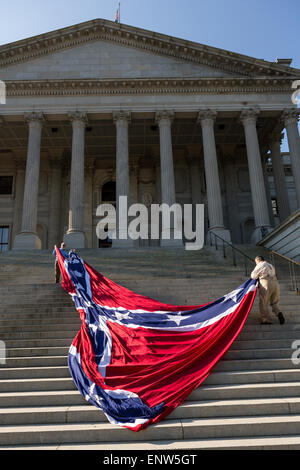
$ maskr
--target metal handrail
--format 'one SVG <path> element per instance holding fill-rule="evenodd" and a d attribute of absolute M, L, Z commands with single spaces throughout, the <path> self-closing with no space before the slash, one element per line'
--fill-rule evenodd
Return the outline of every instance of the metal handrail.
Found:
<path fill-rule="evenodd" d="M 300 263 L 299 263 L 292 259 L 273 250 L 268 250 L 272 261 L 272 263 L 275 268 L 275 256 L 277 256 L 281 258 L 288 263 L 290 276 L 291 286 L 291 290 L 296 292 L 296 293 L 300 295 L 300 291 L 298 288 L 297 276 L 295 271 L 295 267 L 300 267 Z"/>
<path fill-rule="evenodd" d="M 216 250 L 218 250 L 218 246 L 217 239 L 221 240 L 222 241 L 223 253 L 223 257 L 227 259 L 226 253 L 226 249 L 225 245 L 228 245 L 232 250 L 232 256 L 233 266 L 237 267 L 236 256 L 236 251 L 244 257 L 245 276 L 246 275 L 247 277 L 249 273 L 248 268 L 247 260 L 250 260 L 252 264 L 255 261 L 245 253 L 234 246 L 229 242 L 218 235 L 212 231 L 209 232 L 210 236 L 210 246 L 213 246 L 212 239 L 212 235 L 214 235 L 215 239 L 215 246 Z"/>
<path fill-rule="evenodd" d="M 292 259 L 273 250 L 272 251 L 271 249 L 270 254 L 274 254 L 288 261 L 289 262 L 293 263 L 292 264 L 300 266 L 300 263 L 299 263 Z"/>
<path fill-rule="evenodd" d="M 244 258 L 245 270 L 245 274 L 247 277 L 249 272 L 248 269 L 247 260 L 251 260 L 251 264 L 256 261 L 250 257 L 245 253 L 231 244 L 231 243 L 221 237 L 212 231 L 210 231 L 210 246 L 213 246 L 212 235 L 215 237 L 215 247 L 218 251 L 218 246 L 217 239 L 221 240 L 223 249 L 223 257 L 227 259 L 225 245 L 228 245 L 232 250 L 232 255 L 233 265 L 237 268 L 236 256 L 236 252 L 240 253 Z M 288 263 L 290 276 L 291 286 L 291 290 L 296 292 L 300 296 L 300 290 L 298 289 L 298 285 L 300 281 L 300 275 L 299 277 L 299 281 L 297 281 L 297 276 L 294 268 L 300 267 L 300 263 L 297 262 L 273 250 L 268 250 L 272 264 L 273 264 L 276 269 L 275 255 L 281 258 Z"/>

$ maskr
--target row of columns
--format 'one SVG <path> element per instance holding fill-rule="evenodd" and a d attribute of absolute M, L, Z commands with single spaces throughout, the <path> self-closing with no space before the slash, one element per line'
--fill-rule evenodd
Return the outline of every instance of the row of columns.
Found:
<path fill-rule="evenodd" d="M 14 249 L 41 249 L 41 243 L 36 233 L 37 217 L 41 138 L 44 119 L 43 113 L 26 113 L 25 118 L 29 125 L 29 136 L 25 180 L 21 232 L 15 236 Z M 67 244 L 75 248 L 83 248 L 85 244 L 84 223 L 84 158 L 86 114 L 81 112 L 68 113 L 72 124 L 72 154 L 68 230 L 64 237 Z M 204 162 L 207 191 L 207 200 L 209 223 L 209 229 L 230 242 L 230 232 L 225 228 L 214 129 L 217 112 L 210 110 L 199 111 L 198 121 L 202 129 Z M 266 191 L 256 125 L 258 110 L 248 109 L 241 112 L 240 117 L 244 127 L 255 224 L 255 229 L 252 242 L 257 242 L 261 237 L 263 228 L 265 232 L 272 230 L 266 195 Z M 156 121 L 159 125 L 160 139 L 160 178 L 161 202 L 170 206 L 176 202 L 171 126 L 175 114 L 171 111 L 163 111 L 156 114 Z M 118 203 L 120 195 L 129 197 L 129 170 L 128 129 L 130 121 L 130 112 L 121 111 L 112 114 L 116 127 L 116 185 L 117 215 L 119 208 Z M 291 160 L 295 183 L 298 207 L 300 207 L 300 146 L 297 122 L 298 118 L 297 109 L 283 111 L 282 118 L 287 131 Z M 289 214 L 288 200 L 285 184 L 284 172 L 280 155 L 280 142 L 277 136 L 272 136 L 271 150 L 274 168 L 274 174 L 280 212 L 286 216 Z M 58 167 L 52 182 L 51 209 L 59 208 L 61 198 L 59 184 L 60 176 Z M 57 223 L 54 216 L 49 223 L 53 238 L 57 232 Z M 131 240 L 126 239 L 126 234 L 121 233 L 118 242 L 123 246 L 132 244 Z M 162 243 L 182 244 L 181 240 L 175 239 Z M 127 214 L 120 214 L 127 219 Z"/>

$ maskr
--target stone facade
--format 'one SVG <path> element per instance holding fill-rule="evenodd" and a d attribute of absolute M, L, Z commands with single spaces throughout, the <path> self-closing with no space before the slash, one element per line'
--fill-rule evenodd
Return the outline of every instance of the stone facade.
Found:
<path fill-rule="evenodd" d="M 297 123 L 298 111 L 291 102 L 292 82 L 300 78 L 300 71 L 278 61 L 273 63 L 103 20 L 96 20 L 0 47 L 0 79 L 6 82 L 7 100 L 5 105 L 0 105 L 0 176 L 13 176 L 11 194 L 0 195 L 0 227 L 9 227 L 8 249 L 49 249 L 64 238 L 70 247 L 100 247 L 96 234 L 96 208 L 103 201 L 116 203 L 118 195 L 127 195 L 130 203 L 204 203 L 206 232 L 212 231 L 235 243 L 254 243 L 300 206 L 300 147 Z M 287 131 L 290 153 L 282 158 L 280 154 L 280 139 L 284 127 Z M 115 182 L 115 194 L 111 193 L 112 200 L 107 200 L 106 188 L 109 182 Z M 140 246 L 157 245 L 157 241 L 140 240 Z M 135 245 L 129 240 L 127 246 Z"/>

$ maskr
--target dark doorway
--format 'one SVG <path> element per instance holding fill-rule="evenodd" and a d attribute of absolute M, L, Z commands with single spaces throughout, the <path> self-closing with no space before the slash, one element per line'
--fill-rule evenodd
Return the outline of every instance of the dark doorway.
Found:
<path fill-rule="evenodd" d="M 101 202 L 103 203 L 112 204 L 115 208 L 116 206 L 116 182 L 114 181 L 108 181 L 103 185 L 101 195 Z M 110 238 L 110 234 L 108 233 L 108 237 L 104 240 L 98 240 L 98 244 L 99 248 L 111 248 L 112 246 L 112 239 Z M 108 228 L 107 226 L 104 231 L 108 232 Z"/>

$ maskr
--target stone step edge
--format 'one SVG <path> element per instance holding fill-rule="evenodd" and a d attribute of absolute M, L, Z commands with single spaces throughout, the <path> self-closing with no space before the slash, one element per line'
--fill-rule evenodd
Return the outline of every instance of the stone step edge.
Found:
<path fill-rule="evenodd" d="M 200 387 L 194 389 L 191 393 L 199 391 L 200 392 L 226 391 L 255 390 L 262 388 L 268 389 L 283 388 L 296 387 L 296 388 L 300 387 L 300 382 L 295 381 L 293 382 L 276 382 L 241 384 L 222 384 L 200 385 Z M 2 398 L 43 396 L 64 395 L 78 395 L 79 391 L 75 388 L 74 390 L 41 390 L 5 392 L 0 392 L 0 400 Z M 51 381 L 70 381 L 72 384 L 72 378 L 71 378 L 38 379 L 23 379 L 19 380 L 20 383 L 25 382 L 30 382 L 35 383 Z M 18 382 L 18 379 L 6 380 L 1 379 L 0 382 L 7 382 L 12 383 Z"/>
<path fill-rule="evenodd" d="M 281 397 L 267 398 L 252 398 L 228 399 L 218 400 L 216 405 L 216 400 L 185 401 L 176 408 L 209 407 L 217 406 L 218 407 L 246 405 L 273 404 L 279 404 L 300 403 L 300 397 L 289 396 L 282 399 Z M 101 413 L 101 410 L 87 403 L 82 405 L 60 405 L 38 406 L 14 407 L 0 407 L 0 416 L 6 414 L 10 414 L 35 413 L 40 414 L 58 412 L 65 412 L 63 413 L 82 411 L 84 412 L 89 411 L 97 413 Z M 239 418 L 250 417 L 247 415 L 243 416 L 239 416 Z M 289 414 L 298 414 L 292 412 Z M 276 414 L 272 416 L 281 416 Z"/>
<path fill-rule="evenodd" d="M 226 438 L 202 439 L 196 440 L 188 439 L 172 441 L 162 440 L 153 441 L 148 443 L 144 442 L 107 442 L 102 444 L 96 443 L 84 443 L 44 445 L 4 446 L 0 446 L 0 450 L 41 450 L 57 451 L 76 450 L 87 450 L 110 451 L 118 450 L 123 451 L 144 451 L 187 450 L 191 451 L 204 450 L 224 450 L 228 449 L 239 450 L 275 450 L 279 449 L 284 450 L 300 450 L 300 434 L 298 435 L 288 435 L 280 437 L 275 436 L 232 438 Z"/>
<path fill-rule="evenodd" d="M 69 357 L 65 354 L 60 354 L 62 355 L 55 354 L 54 356 L 48 355 L 50 356 L 23 356 L 7 357 L 7 361 L 12 360 L 31 359 L 35 359 L 47 357 L 49 358 L 52 357 Z M 264 351 L 267 355 L 268 353 L 269 352 L 277 352 L 281 351 L 287 352 L 291 352 L 295 351 L 291 348 L 285 348 L 281 347 L 283 348 L 259 348 L 256 350 L 261 352 Z M 20 350 L 29 349 L 27 350 L 36 349 L 47 349 L 45 350 L 52 349 L 61 349 L 65 350 L 61 352 L 64 352 L 69 349 L 68 347 L 64 346 L 59 346 L 55 347 L 49 347 L 41 348 L 43 347 L 31 348 L 15 348 Z M 231 349 L 226 352 L 226 356 L 229 352 L 236 354 L 240 353 L 251 352 L 251 350 L 247 349 Z M 221 360 L 227 360 L 224 354 L 224 358 Z M 267 358 L 259 358 L 263 360 L 269 358 L 265 357 Z M 279 360 L 282 357 L 278 357 Z M 249 358 L 247 359 L 251 359 L 253 358 Z"/>
<path fill-rule="evenodd" d="M 152 428 L 157 427 L 179 426 L 182 428 L 185 426 L 194 426 L 198 424 L 202 426 L 211 426 L 209 427 L 232 425 L 255 424 L 276 424 L 292 422 L 293 423 L 300 423 L 300 414 L 292 414 L 290 415 L 258 415 L 254 417 L 237 417 L 205 418 L 171 419 L 164 420 L 152 426 Z M 96 428 L 101 429 L 105 432 L 106 429 L 117 430 L 121 429 L 123 427 L 108 423 L 101 423 L 87 422 L 78 424 L 72 423 L 67 424 L 66 426 L 53 424 L 35 425 L 18 425 L 14 426 L 4 425 L 0 427 L 0 434 L 11 433 L 20 433 L 25 432 L 42 433 L 43 431 L 50 432 L 57 432 L 60 427 L 60 431 L 73 431 L 84 431 L 84 428 L 92 430 Z"/>
<path fill-rule="evenodd" d="M 250 371 L 244 370 L 222 371 L 213 371 L 210 376 L 216 375 L 220 377 L 222 375 L 230 376 L 239 375 L 254 375 L 258 374 L 261 375 L 265 374 L 270 375 L 282 374 L 287 373 L 287 374 L 294 373 L 300 373 L 300 368 L 293 369 L 283 369 L 249 370 Z M 46 371 L 50 371 L 58 369 L 59 370 L 69 370 L 68 365 L 59 365 L 55 366 L 46 366 L 22 367 L 6 368 L 2 370 L 15 372 L 13 371 L 22 372 L 30 370 L 38 372 L 39 370 Z M 39 380 L 41 378 L 47 379 L 47 377 L 39 377 L 34 376 Z M 52 376 L 48 378 L 53 378 Z M 5 380 L 4 378 L 0 380 Z M 14 380 L 19 380 L 18 378 Z M 57 377 L 58 379 L 61 377 Z"/>

